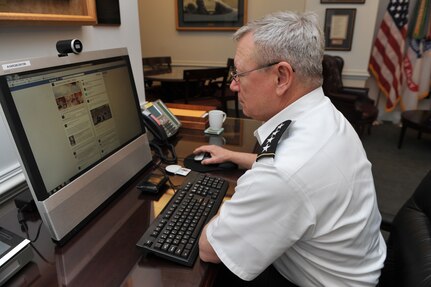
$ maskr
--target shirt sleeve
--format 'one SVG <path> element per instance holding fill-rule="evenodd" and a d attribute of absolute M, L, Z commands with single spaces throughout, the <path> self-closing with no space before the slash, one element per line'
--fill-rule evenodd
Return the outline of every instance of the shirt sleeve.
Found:
<path fill-rule="evenodd" d="M 253 280 L 299 239 L 307 236 L 307 232 L 312 232 L 315 221 L 314 211 L 310 202 L 301 190 L 301 184 L 295 181 L 294 177 L 267 164 L 255 163 L 252 169 L 246 172 L 239 180 L 232 199 L 228 201 L 221 207 L 219 216 L 208 225 L 207 232 L 208 240 L 220 259 L 231 271 L 244 280 Z"/>

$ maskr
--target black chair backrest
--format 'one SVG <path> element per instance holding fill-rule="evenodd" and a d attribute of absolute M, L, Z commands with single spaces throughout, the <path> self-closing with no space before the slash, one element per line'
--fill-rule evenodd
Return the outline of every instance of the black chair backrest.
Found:
<path fill-rule="evenodd" d="M 236 117 L 239 117 L 239 108 L 238 97 L 238 93 L 236 92 L 231 91 L 229 87 L 230 84 L 233 79 L 231 75 L 231 73 L 234 73 L 235 71 L 234 58 L 228 58 L 227 61 L 228 74 L 227 79 L 227 85 L 228 85 L 225 97 L 228 99 L 226 100 L 234 100 L 235 102 L 235 113 Z M 227 109 L 227 104 L 225 103 L 226 111 Z"/>
<path fill-rule="evenodd" d="M 159 74 L 168 73 L 172 71 L 171 66 L 172 61 L 170 56 L 164 56 L 162 57 L 146 57 L 142 59 L 144 70 L 144 74 L 149 75 L 154 75 Z"/>
<path fill-rule="evenodd" d="M 393 220 L 387 245 L 388 249 L 387 256 L 380 280 L 379 286 L 431 286 L 431 186 L 431 170 L 421 182 L 414 193 L 398 212 Z"/>
<path fill-rule="evenodd" d="M 344 64 L 344 60 L 341 57 L 328 55 L 325 54 L 323 60 L 322 64 L 323 72 L 323 89 L 325 93 L 332 92 L 338 92 L 339 89 L 343 87 L 342 76 L 342 72 Z"/>
<path fill-rule="evenodd" d="M 227 66 L 229 70 L 228 71 L 228 76 L 227 81 L 229 84 L 232 79 L 231 74 L 231 72 L 235 72 L 235 70 L 234 59 L 232 58 L 228 58 L 227 61 Z"/>
<path fill-rule="evenodd" d="M 227 67 L 220 67 L 214 68 L 194 69 L 184 70 L 183 74 L 183 78 L 186 83 L 186 88 L 185 103 L 187 103 L 189 98 L 193 96 L 213 96 L 217 93 L 220 93 L 220 97 L 224 97 L 228 71 L 227 72 Z M 223 79 L 220 84 L 219 79 Z"/>

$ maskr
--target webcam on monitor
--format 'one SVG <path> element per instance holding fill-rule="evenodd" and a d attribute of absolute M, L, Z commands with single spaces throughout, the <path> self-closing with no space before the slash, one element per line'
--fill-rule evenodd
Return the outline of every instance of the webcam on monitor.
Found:
<path fill-rule="evenodd" d="M 71 39 L 67 40 L 61 40 L 56 43 L 56 48 L 58 52 L 60 57 L 65 56 L 66 56 L 70 53 L 78 54 L 83 51 L 83 47 L 82 42 L 78 39 Z"/>

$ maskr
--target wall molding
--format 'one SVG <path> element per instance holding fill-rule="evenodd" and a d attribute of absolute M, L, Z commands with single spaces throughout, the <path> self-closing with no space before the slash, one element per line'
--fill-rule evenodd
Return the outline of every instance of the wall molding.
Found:
<path fill-rule="evenodd" d="M 345 69 L 347 70 L 343 70 L 342 77 L 343 75 L 343 79 L 349 80 L 362 81 L 367 81 L 370 76 L 369 72 L 367 70 L 355 69 Z"/>
<path fill-rule="evenodd" d="M 0 204 L 12 198 L 24 190 L 28 188 L 25 179 L 25 177 L 20 166 L 14 169 L 4 174 L 0 178 Z"/>

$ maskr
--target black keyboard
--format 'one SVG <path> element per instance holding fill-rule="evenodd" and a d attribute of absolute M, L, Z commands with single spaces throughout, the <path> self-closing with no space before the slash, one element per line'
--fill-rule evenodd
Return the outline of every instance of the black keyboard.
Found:
<path fill-rule="evenodd" d="M 192 266 L 196 260 L 199 250 L 198 244 L 200 233 L 205 225 L 217 212 L 228 189 L 228 183 L 223 179 L 216 177 L 208 176 L 201 173 L 191 172 L 186 178 L 180 189 L 177 190 L 172 198 L 139 240 L 137 246 L 142 247 L 144 251 L 186 266 Z"/>

